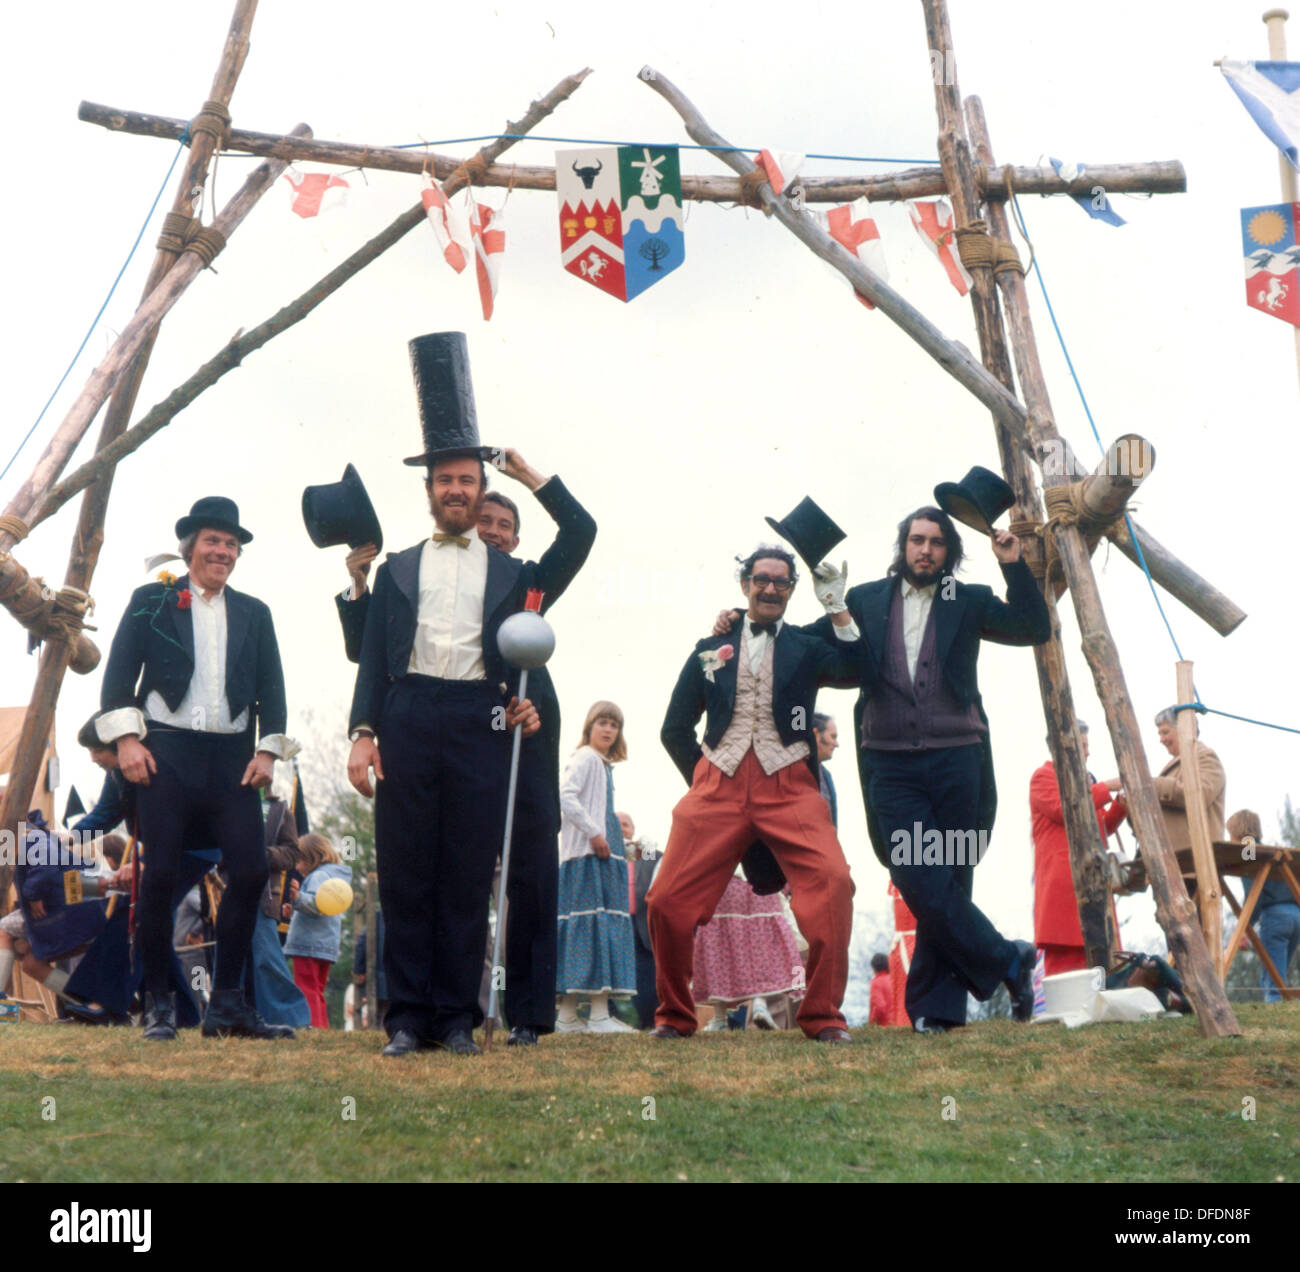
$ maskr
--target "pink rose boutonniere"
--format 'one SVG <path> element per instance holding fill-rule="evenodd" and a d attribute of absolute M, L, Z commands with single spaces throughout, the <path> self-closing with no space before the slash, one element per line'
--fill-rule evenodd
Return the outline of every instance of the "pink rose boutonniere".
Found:
<path fill-rule="evenodd" d="M 728 643 L 715 650 L 709 650 L 701 651 L 698 655 L 704 675 L 710 683 L 714 683 L 714 672 L 721 668 L 727 661 L 734 657 L 734 646 Z"/>
<path fill-rule="evenodd" d="M 190 608 L 192 603 L 192 594 L 189 588 L 184 588 L 177 595 L 177 608 L 181 610 L 186 610 Z"/>

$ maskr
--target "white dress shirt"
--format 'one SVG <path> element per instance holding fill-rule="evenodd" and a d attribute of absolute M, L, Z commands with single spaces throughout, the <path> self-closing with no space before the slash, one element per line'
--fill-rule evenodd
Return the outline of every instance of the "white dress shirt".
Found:
<path fill-rule="evenodd" d="M 462 548 L 452 541 L 425 541 L 420 557 L 417 627 L 407 672 L 447 679 L 471 681 L 487 679 L 482 650 L 482 632 L 488 559 L 486 544 L 471 530 L 468 534 L 468 546 Z"/>
<path fill-rule="evenodd" d="M 232 734 L 245 732 L 249 722 L 249 711 L 246 706 L 235 720 L 231 719 L 226 690 L 227 622 L 224 587 L 209 602 L 196 585 L 189 589 L 192 597 L 190 608 L 194 641 L 194 670 L 186 694 L 174 712 L 169 709 L 161 694 L 154 689 L 146 698 L 145 713 L 149 719 L 177 728 L 201 732 Z"/>
<path fill-rule="evenodd" d="M 773 638 L 766 632 L 755 633 L 750 626 L 752 621 L 747 615 L 743 618 L 744 630 L 748 652 L 751 672 L 756 675 L 765 654 L 768 642 Z M 833 625 L 836 639 L 847 642 L 857 641 L 860 634 L 855 621 L 851 619 L 845 626 Z M 777 635 L 784 624 L 784 619 L 776 619 L 775 625 Z"/>
<path fill-rule="evenodd" d="M 931 611 L 937 582 L 918 589 L 905 579 L 902 583 L 903 617 L 903 633 L 909 676 L 914 680 L 920 650 Z"/>

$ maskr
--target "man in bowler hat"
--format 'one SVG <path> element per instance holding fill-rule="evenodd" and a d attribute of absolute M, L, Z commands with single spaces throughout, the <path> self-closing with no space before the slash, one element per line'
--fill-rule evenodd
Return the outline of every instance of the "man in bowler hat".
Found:
<path fill-rule="evenodd" d="M 560 528 L 556 540 L 538 562 L 520 563 L 475 534 L 485 496 L 484 447 L 480 447 L 463 334 L 441 333 L 410 342 L 426 451 L 405 462 L 426 467 L 426 488 L 436 529 L 432 539 L 392 555 L 379 569 L 366 610 L 350 724 L 349 780 L 363 795 L 371 795 L 370 772 L 377 778 L 376 831 L 381 898 L 386 920 L 385 965 L 389 990 L 386 1055 L 397 1057 L 430 1045 L 473 1055 L 472 1029 L 483 1020 L 478 998 L 491 878 L 503 832 L 510 732 L 518 710 L 525 720 L 525 751 L 540 724 L 530 704 L 515 704 L 510 693 L 519 673 L 507 666 L 496 643 L 503 619 L 523 608 L 528 590 L 539 589 L 552 602 L 579 571 L 595 538 L 595 524 L 556 476 L 546 479 L 512 450 L 504 454 L 504 472 L 532 490 Z M 546 772 L 546 760 L 520 765 L 520 801 L 549 803 L 549 792 L 527 776 Z M 553 980 L 545 1001 L 545 1019 L 519 1023 L 534 1036 L 553 1021 Z"/>
<path fill-rule="evenodd" d="M 975 675 L 981 640 L 1017 646 L 1043 643 L 1050 637 L 1049 612 L 1013 534 L 991 529 L 991 522 L 1013 502 L 1010 489 L 989 473 L 1001 488 L 994 496 L 972 474 L 959 486 L 935 490 L 941 500 L 948 489 L 964 491 L 964 503 L 983 510 L 966 514 L 991 536 L 992 549 L 1008 586 L 1004 602 L 987 586 L 958 583 L 954 576 L 964 556 L 960 537 L 948 513 L 935 506 L 921 507 L 900 522 L 895 555 L 885 578 L 849 589 L 845 600 L 865 643 L 860 690 L 854 716 L 859 768 L 872 846 L 917 919 L 916 947 L 906 989 L 906 1008 L 917 1032 L 939 1033 L 965 1023 L 967 992 L 984 1001 L 1005 981 L 1017 1020 L 1032 1016 L 1034 947 L 1027 942 L 1006 940 L 971 901 L 974 865 L 992 827 L 996 803 L 989 730 Z M 826 619 L 817 624 L 827 641 L 835 638 Z"/>
<path fill-rule="evenodd" d="M 259 789 L 270 783 L 274 758 L 290 759 L 297 745 L 285 736 L 286 708 L 282 670 L 270 611 L 264 603 L 227 586 L 240 554 L 253 537 L 240 523 L 237 505 L 226 496 L 200 498 L 175 527 L 187 574 L 149 583 L 135 591 L 114 637 L 102 686 L 98 738 L 115 744 L 121 775 L 135 786 L 139 836 L 148 848 L 148 868 L 142 873 L 137 912 L 146 1001 L 143 1037 L 153 1040 L 175 1038 L 175 1007 L 167 979 L 172 943 L 171 901 L 186 849 L 195 838 L 219 844 L 229 880 L 217 924 L 217 956 L 212 995 L 201 1030 L 205 1036 L 293 1037 L 291 1028 L 268 1025 L 244 999 L 240 983 L 250 950 L 259 897 L 267 879 Z"/>

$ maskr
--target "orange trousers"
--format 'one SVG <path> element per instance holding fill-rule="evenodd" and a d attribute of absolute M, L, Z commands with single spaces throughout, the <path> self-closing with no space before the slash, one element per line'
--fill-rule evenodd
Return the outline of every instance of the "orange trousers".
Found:
<path fill-rule="evenodd" d="M 747 847 L 757 838 L 767 844 L 789 881 L 793 914 L 808 944 L 807 991 L 796 1017 L 800 1027 L 811 1039 L 828 1027 L 846 1027 L 840 1008 L 848 979 L 853 884 L 825 802 L 807 765 L 802 760 L 768 776 L 750 749 L 731 778 L 704 757 L 697 763 L 690 792 L 674 808 L 672 827 L 665 854 L 646 899 L 649 928 L 657 968 L 656 985 L 660 1003 L 655 1024 L 670 1026 L 685 1036 L 696 1032 L 697 1020 L 691 989 L 695 928 L 709 921 Z"/>

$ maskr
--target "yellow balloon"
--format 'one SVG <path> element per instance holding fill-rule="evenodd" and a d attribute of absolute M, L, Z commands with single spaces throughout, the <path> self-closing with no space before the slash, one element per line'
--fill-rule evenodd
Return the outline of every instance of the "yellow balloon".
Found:
<path fill-rule="evenodd" d="M 337 877 L 328 879 L 320 885 L 315 896 L 315 905 L 322 915 L 331 916 L 340 914 L 351 906 L 353 899 L 353 890 L 346 880 Z"/>

